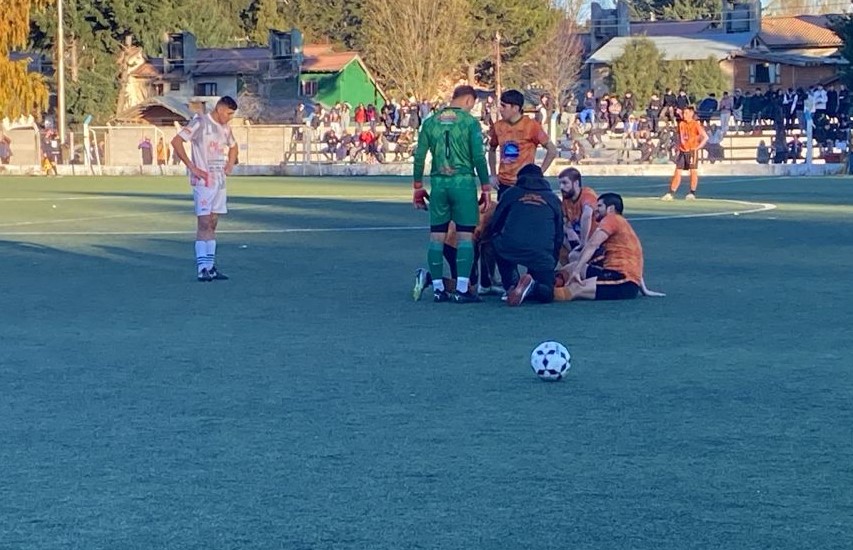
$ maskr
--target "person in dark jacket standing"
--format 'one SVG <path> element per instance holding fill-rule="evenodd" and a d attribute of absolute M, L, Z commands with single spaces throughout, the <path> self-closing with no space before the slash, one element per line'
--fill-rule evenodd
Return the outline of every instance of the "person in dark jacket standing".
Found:
<path fill-rule="evenodd" d="M 631 91 L 627 91 L 624 96 L 622 103 L 621 119 L 623 124 L 623 128 L 627 128 L 628 120 L 633 113 L 636 108 L 635 99 Z"/>
<path fill-rule="evenodd" d="M 646 113 L 651 126 L 651 131 L 656 134 L 658 130 L 658 121 L 660 117 L 662 109 L 662 102 L 657 93 L 653 93 L 646 109 Z"/>
<path fill-rule="evenodd" d="M 542 303 L 552 302 L 555 282 L 555 270 L 563 240 L 563 218 L 561 204 L 539 167 L 534 164 L 528 164 L 519 171 L 517 184 L 505 192 L 493 216 L 489 229 L 504 287 L 507 292 L 507 301 L 510 306 L 518 306 L 528 297 Z M 518 269 L 519 264 L 527 268 L 527 273 L 519 278 Z"/>
<path fill-rule="evenodd" d="M 675 112 L 677 100 L 677 97 L 670 88 L 666 88 L 663 98 L 663 109 L 661 115 L 661 119 L 667 121 L 665 122 L 673 123 L 677 122 Z"/>

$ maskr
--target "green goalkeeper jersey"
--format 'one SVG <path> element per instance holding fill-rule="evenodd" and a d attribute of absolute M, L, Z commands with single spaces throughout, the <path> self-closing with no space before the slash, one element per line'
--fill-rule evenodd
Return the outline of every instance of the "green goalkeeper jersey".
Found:
<path fill-rule="evenodd" d="M 479 122 L 467 112 L 459 108 L 450 107 L 438 111 L 424 121 L 419 133 L 417 148 L 414 157 L 414 181 L 419 182 L 423 179 L 426 155 L 428 150 L 432 156 L 431 177 L 474 176 L 475 169 L 482 186 L 490 183 L 484 151 L 484 143 Z"/>

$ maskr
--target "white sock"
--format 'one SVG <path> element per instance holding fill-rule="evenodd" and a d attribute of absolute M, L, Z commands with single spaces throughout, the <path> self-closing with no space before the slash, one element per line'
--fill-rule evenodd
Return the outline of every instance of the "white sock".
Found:
<path fill-rule="evenodd" d="M 435 292 L 442 291 L 444 291 L 444 286 L 443 279 L 433 279 L 432 285 Z"/>
<path fill-rule="evenodd" d="M 209 240 L 205 241 L 206 249 L 206 256 L 205 267 L 210 270 L 215 264 L 216 244 L 216 240 Z"/>
<path fill-rule="evenodd" d="M 465 277 L 457 277 L 457 292 L 464 294 L 468 292 L 469 284 L 469 278 Z"/>
<path fill-rule="evenodd" d="M 207 250 L 206 241 L 195 241 L 195 250 L 197 267 L 197 271 L 200 273 L 203 269 L 207 268 L 206 264 Z"/>

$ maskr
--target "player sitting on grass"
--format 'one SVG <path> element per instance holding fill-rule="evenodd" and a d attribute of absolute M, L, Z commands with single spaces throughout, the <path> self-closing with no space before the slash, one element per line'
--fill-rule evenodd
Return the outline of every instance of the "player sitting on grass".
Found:
<path fill-rule="evenodd" d="M 416 209 L 426 209 L 427 193 L 422 184 L 427 152 L 431 153 L 432 162 L 431 169 L 430 241 L 427 256 L 430 273 L 432 277 L 435 302 L 477 303 L 481 301 L 476 292 L 469 292 L 469 276 L 474 260 L 472 234 L 478 222 L 480 208 L 477 195 L 477 184 L 474 178 L 475 169 L 479 179 L 481 190 L 480 201 L 486 209 L 491 201 L 489 178 L 484 151 L 482 133 L 479 122 L 469 112 L 476 102 L 476 93 L 472 86 L 459 86 L 455 90 L 449 107 L 439 110 L 425 120 L 421 128 L 414 160 L 413 204 Z M 458 277 L 455 292 L 451 295 L 445 290 L 442 278 L 444 259 L 443 254 L 446 235 L 451 221 L 455 222 L 458 241 L 456 264 Z"/>
<path fill-rule="evenodd" d="M 558 273 L 554 297 L 557 301 L 564 301 L 580 299 L 597 300 L 619 300 L 636 298 L 640 292 L 646 296 L 664 296 L 664 294 L 649 290 L 645 285 L 643 277 L 644 264 L 642 246 L 630 223 L 623 216 L 623 202 L 621 196 L 615 193 L 604 193 L 598 199 L 596 210 L 597 228 L 583 248 L 578 261 L 570 264 Z"/>
<path fill-rule="evenodd" d="M 583 186 L 581 173 L 576 168 L 566 168 L 559 175 L 560 190 L 562 197 L 562 207 L 564 218 L 564 244 L 560 257 L 561 264 L 566 264 L 577 259 L 583 246 L 596 227 L 595 212 L 597 201 L 597 194 L 592 188 Z"/>

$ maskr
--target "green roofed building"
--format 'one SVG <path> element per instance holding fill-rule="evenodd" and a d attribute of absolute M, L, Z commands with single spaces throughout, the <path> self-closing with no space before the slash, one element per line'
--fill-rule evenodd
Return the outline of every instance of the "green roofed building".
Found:
<path fill-rule="evenodd" d="M 164 44 L 162 57 L 147 57 L 140 48 L 129 49 L 125 59 L 128 77 L 122 93 L 122 102 L 114 121 L 125 123 L 158 123 L 178 121 L 187 113 L 211 107 L 219 97 L 227 95 L 237 98 L 243 112 L 237 113 L 258 123 L 287 123 L 295 105 L 301 102 L 309 106 L 318 103 L 328 107 L 342 101 L 356 107 L 358 103 L 373 104 L 380 109 L 386 98 L 358 53 L 350 51 L 336 51 L 329 45 L 303 45 L 301 33 L 297 30 L 283 31 L 270 30 L 268 47 L 222 48 L 197 48 L 195 37 L 189 32 L 172 33 Z"/>
<path fill-rule="evenodd" d="M 327 106 L 340 102 L 348 103 L 355 107 L 358 103 L 373 104 L 379 109 L 384 105 L 385 98 L 365 64 L 356 52 L 333 52 L 329 46 L 308 45 L 304 49 L 304 56 L 300 73 L 300 95 Z"/>

